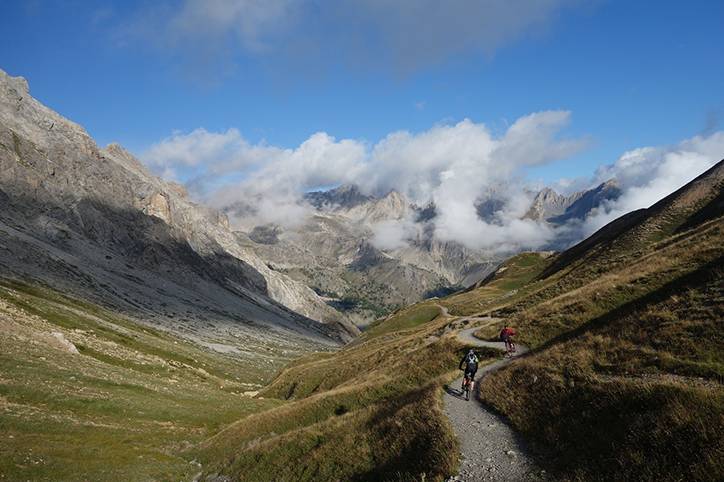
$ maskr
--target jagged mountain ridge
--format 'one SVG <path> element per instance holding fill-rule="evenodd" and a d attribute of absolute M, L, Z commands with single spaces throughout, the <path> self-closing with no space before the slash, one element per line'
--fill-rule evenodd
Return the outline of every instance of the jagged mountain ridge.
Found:
<path fill-rule="evenodd" d="M 574 220 L 583 220 L 603 203 L 616 200 L 621 195 L 621 191 L 616 181 L 612 179 L 590 189 L 576 192 L 568 196 L 560 194 L 551 188 L 545 187 L 536 194 L 527 213 L 524 218 L 547 222 L 558 225 Z"/>
<path fill-rule="evenodd" d="M 304 199 L 317 209 L 321 209 L 350 208 L 372 201 L 374 197 L 362 193 L 358 186 L 354 185 L 344 185 L 333 189 L 318 191 L 313 191 L 305 194 Z"/>
<path fill-rule="evenodd" d="M 306 193 L 303 200 L 312 207 L 312 214 L 302 226 L 287 229 L 274 225 L 256 226 L 247 233 L 238 233 L 241 242 L 276 269 L 309 286 L 328 298 L 330 304 L 358 322 L 369 321 L 371 316 L 431 296 L 448 293 L 452 290 L 469 287 L 486 277 L 503 259 L 505 255 L 467 248 L 458 242 L 438 240 L 434 235 L 437 210 L 433 201 L 420 207 L 395 190 L 379 196 L 363 192 L 357 185 L 343 185 L 336 188 Z M 602 203 L 616 198 L 620 193 L 610 181 L 593 189 L 564 196 L 547 187 L 536 194 L 524 218 L 558 225 L 582 219 Z M 388 249 L 377 247 L 375 237 L 379 223 L 415 225 L 405 244 Z M 497 192 L 490 192 L 476 205 L 479 216 L 488 222 L 496 222 L 496 213 L 505 205 Z M 559 249 L 578 239 L 559 239 L 547 249 Z M 244 206 L 230 206 L 227 211 L 237 217 L 244 217 Z M 339 299 L 355 299 L 352 310 Z M 362 304 L 376 309 L 370 310 L 355 310 Z"/>
<path fill-rule="evenodd" d="M 270 342 L 293 345 L 326 344 L 349 339 L 357 332 L 353 326 L 340 322 L 338 315 L 306 286 L 272 270 L 250 250 L 239 245 L 223 214 L 188 201 L 183 188 L 151 175 L 139 161 L 117 144 L 100 150 L 82 127 L 60 116 L 31 97 L 26 80 L 0 72 L 0 264 L 4 276 L 44 283 L 54 288 L 209 344 L 222 340 L 250 350 Z"/>

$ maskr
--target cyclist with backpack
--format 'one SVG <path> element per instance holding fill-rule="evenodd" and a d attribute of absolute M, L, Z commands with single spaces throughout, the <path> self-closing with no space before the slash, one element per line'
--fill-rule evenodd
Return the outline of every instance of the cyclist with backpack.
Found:
<path fill-rule="evenodd" d="M 462 389 L 464 391 L 468 382 L 472 385 L 474 378 L 478 368 L 479 359 L 472 348 L 468 353 L 463 357 L 459 365 L 459 369 L 463 370 L 464 368 L 464 373 Z"/>

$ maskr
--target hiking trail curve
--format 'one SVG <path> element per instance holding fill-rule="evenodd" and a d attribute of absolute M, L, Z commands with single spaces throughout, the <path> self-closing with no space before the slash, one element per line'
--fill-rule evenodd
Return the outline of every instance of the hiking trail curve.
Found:
<path fill-rule="evenodd" d="M 459 474 L 451 477 L 447 481 L 522 481 L 547 480 L 546 473 L 538 466 L 523 440 L 514 431 L 506 420 L 486 407 L 478 398 L 477 384 L 487 375 L 511 363 L 514 358 L 507 357 L 479 368 L 476 377 L 474 391 L 470 401 L 466 401 L 461 387 L 462 377 L 447 385 L 444 392 L 444 408 L 459 441 L 461 453 Z M 455 321 L 459 323 L 475 322 L 478 326 L 460 331 L 457 336 L 460 341 L 467 346 L 487 347 L 505 350 L 504 343 L 483 341 L 473 336 L 474 332 L 480 328 L 479 322 L 493 323 L 499 320 L 492 318 L 466 317 Z M 528 351 L 526 347 L 517 344 L 516 357 Z M 445 309 L 442 314 L 447 314 Z"/>

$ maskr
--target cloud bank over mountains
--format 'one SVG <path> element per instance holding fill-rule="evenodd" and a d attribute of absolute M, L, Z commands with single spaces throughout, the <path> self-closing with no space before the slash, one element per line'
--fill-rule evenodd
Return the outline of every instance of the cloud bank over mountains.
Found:
<path fill-rule="evenodd" d="M 374 145 L 355 139 L 337 139 L 324 132 L 315 133 L 296 148 L 284 148 L 245 140 L 239 131 L 211 132 L 201 129 L 188 133 L 176 133 L 150 147 L 141 157 L 157 172 L 169 178 L 183 174 L 190 190 L 196 198 L 220 209 L 232 205 L 244 207 L 233 221 L 241 228 L 249 229 L 256 225 L 273 223 L 288 227 L 300 226 L 314 210 L 302 197 L 310 190 L 347 184 L 357 185 L 364 193 L 381 196 L 391 191 L 399 192 L 419 206 L 434 203 L 437 215 L 434 220 L 435 237 L 443 241 L 456 241 L 470 248 L 500 251 L 543 248 L 565 229 L 570 239 L 587 235 L 624 213 L 648 206 L 688 182 L 718 161 L 724 155 L 724 131 L 688 139 L 674 146 L 640 148 L 625 153 L 611 165 L 601 167 L 586 184 L 591 187 L 610 179 L 616 180 L 623 194 L 615 200 L 607 201 L 582 222 L 557 228 L 547 223 L 524 218 L 535 192 L 524 181 L 526 168 L 570 157 L 586 148 L 588 139 L 563 137 L 562 131 L 569 124 L 571 115 L 568 111 L 544 111 L 521 117 L 502 134 L 496 135 L 486 125 L 466 119 L 455 124 L 441 124 L 419 133 L 404 131 L 392 132 Z M 376 245 L 383 249 L 396 249 L 404 246 L 419 230 L 411 213 L 409 218 L 383 222 L 373 226 Z M 479 215 L 479 204 L 495 199 L 495 210 L 484 218 Z"/>
<path fill-rule="evenodd" d="M 614 163 L 597 169 L 595 181 L 602 181 L 616 178 L 622 190 L 622 194 L 617 200 L 607 203 L 596 213 L 586 220 L 584 234 L 591 234 L 607 223 L 628 212 L 638 209 L 648 207 L 667 195 L 683 186 L 711 167 L 724 157 L 724 131 L 720 131 L 702 136 L 698 136 L 685 140 L 674 146 L 662 147 L 645 147 L 626 152 Z"/>

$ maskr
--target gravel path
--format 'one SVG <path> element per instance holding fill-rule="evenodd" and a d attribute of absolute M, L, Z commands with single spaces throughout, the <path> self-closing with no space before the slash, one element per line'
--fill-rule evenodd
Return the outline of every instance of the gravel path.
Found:
<path fill-rule="evenodd" d="M 460 474 L 447 480 L 452 481 L 518 481 L 545 480 L 545 474 L 537 465 L 520 438 L 502 417 L 493 413 L 480 403 L 476 389 L 470 401 L 465 401 L 461 387 L 462 377 L 446 387 L 444 395 L 445 411 L 451 422 L 460 443 L 461 451 Z M 504 344 L 500 342 L 485 342 L 472 335 L 479 327 L 462 330 L 458 335 L 459 340 L 469 346 L 491 347 L 504 350 Z M 487 374 L 499 369 L 512 362 L 513 358 L 506 358 L 480 368 L 477 373 L 476 384 Z M 458 321 L 496 321 L 490 318 L 466 318 Z M 517 356 L 528 351 L 525 347 L 518 345 Z"/>

